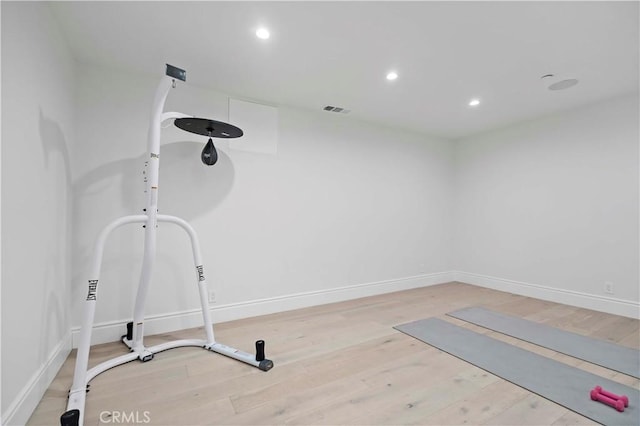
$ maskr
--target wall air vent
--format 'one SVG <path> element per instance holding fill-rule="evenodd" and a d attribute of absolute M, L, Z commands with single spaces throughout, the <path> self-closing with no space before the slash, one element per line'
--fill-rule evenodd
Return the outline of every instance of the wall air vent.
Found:
<path fill-rule="evenodd" d="M 340 107 L 328 106 L 326 106 L 322 109 L 325 111 L 340 113 L 346 114 L 350 112 L 351 111 Z"/>

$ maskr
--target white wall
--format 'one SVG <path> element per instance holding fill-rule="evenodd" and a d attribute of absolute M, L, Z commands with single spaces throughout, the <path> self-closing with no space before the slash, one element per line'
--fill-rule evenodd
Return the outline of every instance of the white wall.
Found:
<path fill-rule="evenodd" d="M 277 155 L 231 150 L 226 142 L 218 142 L 219 163 L 209 169 L 198 160 L 206 138 L 177 130 L 172 126 L 163 131 L 159 193 L 159 212 L 180 216 L 191 222 L 199 234 L 207 276 L 216 293 L 215 319 L 223 320 L 449 280 L 453 146 L 448 142 L 356 121 L 340 115 L 279 108 Z M 83 65 L 78 71 L 77 147 L 73 151 L 74 179 L 74 274 L 73 279 L 74 325 L 79 325 L 79 306 L 86 292 L 87 264 L 98 230 L 118 216 L 139 213 L 144 206 L 142 176 L 150 103 L 163 69 L 160 63 L 157 76 L 143 77 Z M 199 325 L 200 316 L 193 313 L 194 324 L 185 319 L 198 308 L 193 265 L 186 235 L 168 225 L 161 225 L 153 285 L 146 312 L 157 322 L 177 314 L 156 329 Z M 116 340 L 124 331 L 120 323 L 130 321 L 142 253 L 142 227 L 134 226 L 114 232 L 105 253 L 95 322 L 103 326 L 95 334 L 98 340 Z M 227 121 L 229 99 L 222 94 L 181 83 L 170 93 L 166 109 Z M 242 138 L 229 144 L 242 144 Z"/>
<path fill-rule="evenodd" d="M 631 316 L 637 316 L 639 296 L 639 136 L 638 95 L 621 98 L 456 141 L 456 167 L 454 249 L 458 279 L 468 282 Z M 615 295 L 602 292 L 605 280 L 614 283 Z"/>
<path fill-rule="evenodd" d="M 70 257 L 69 253 L 71 184 L 69 147 L 73 139 L 73 97 L 74 85 L 73 62 L 45 3 L 22 3 L 2 2 L 2 300 L 2 420 L 4 424 L 24 424 L 70 350 L 69 279 Z"/>

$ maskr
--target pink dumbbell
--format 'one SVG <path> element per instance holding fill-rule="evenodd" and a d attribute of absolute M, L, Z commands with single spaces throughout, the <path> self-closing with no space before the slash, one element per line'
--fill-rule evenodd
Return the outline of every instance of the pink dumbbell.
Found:
<path fill-rule="evenodd" d="M 593 389 L 595 390 L 599 393 L 608 397 L 612 399 L 621 400 L 624 402 L 624 406 L 628 408 L 629 400 L 628 402 L 628 397 L 624 395 L 617 395 L 607 391 L 603 389 L 599 386 L 597 386 Z"/>
<path fill-rule="evenodd" d="M 607 396 L 599 392 L 598 393 L 597 387 L 590 391 L 590 395 L 592 400 L 600 402 L 610 406 L 614 408 L 620 412 L 624 412 L 625 405 L 623 399 L 614 399 Z"/>

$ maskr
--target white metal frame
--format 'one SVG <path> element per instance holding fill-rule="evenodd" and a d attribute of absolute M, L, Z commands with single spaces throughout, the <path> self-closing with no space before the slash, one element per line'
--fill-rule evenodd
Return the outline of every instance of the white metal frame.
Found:
<path fill-rule="evenodd" d="M 78 424 L 83 426 L 85 401 L 89 382 L 96 376 L 109 369 L 134 360 L 150 361 L 155 353 L 179 347 L 197 346 L 233 358 L 265 371 L 273 367 L 273 363 L 267 359 L 257 361 L 256 356 L 222 344 L 215 341 L 212 322 L 208 304 L 208 291 L 203 269 L 198 238 L 193 228 L 184 220 L 174 216 L 157 214 L 158 195 L 160 138 L 161 126 L 164 121 L 172 119 L 190 117 L 182 113 L 170 112 L 163 113 L 164 104 L 171 88 L 175 86 L 175 79 L 166 74 L 162 79 L 155 93 L 148 136 L 148 147 L 149 157 L 145 167 L 147 200 L 145 214 L 121 217 L 105 227 L 99 235 L 95 246 L 90 275 L 88 293 L 84 306 L 84 311 L 73 381 L 65 414 L 79 419 L 66 423 L 61 419 L 62 424 Z M 144 307 L 149 288 L 156 251 L 157 222 L 172 223 L 182 228 L 190 237 L 206 335 L 206 339 L 188 339 L 169 342 L 146 348 L 143 341 L 144 333 Z M 131 352 L 104 362 L 88 370 L 88 364 L 92 329 L 94 320 L 102 258 L 105 244 L 108 237 L 113 230 L 123 225 L 142 222 L 145 226 L 144 254 L 141 275 L 134 309 L 132 339 L 123 336 L 122 341 L 130 348 Z M 74 410 L 80 413 L 70 414 Z"/>

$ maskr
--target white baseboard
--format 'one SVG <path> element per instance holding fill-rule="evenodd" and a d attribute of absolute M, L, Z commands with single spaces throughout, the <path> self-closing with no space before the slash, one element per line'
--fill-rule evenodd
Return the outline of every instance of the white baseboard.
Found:
<path fill-rule="evenodd" d="M 315 291 L 222 305 L 215 305 L 210 308 L 214 323 L 223 322 L 314 306 L 381 294 L 439 284 L 453 281 L 453 273 L 448 271 L 402 278 Z M 156 315 L 145 316 L 145 335 L 151 335 L 202 326 L 202 316 L 199 308 L 190 310 Z M 92 344 L 97 344 L 118 341 L 125 331 L 125 325 L 130 319 L 95 324 L 92 333 Z M 78 344 L 80 328 L 75 326 L 72 330 L 72 344 L 75 349 Z"/>
<path fill-rule="evenodd" d="M 42 398 L 44 394 L 59 371 L 71 351 L 71 334 L 67 333 L 56 346 L 52 351 L 49 357 L 37 372 L 36 371 L 8 408 L 2 414 L 2 424 L 6 426 L 13 425 L 25 425 Z"/>
<path fill-rule="evenodd" d="M 632 301 L 551 287 L 483 275 L 459 271 L 453 271 L 454 280 L 460 282 L 535 298 L 608 313 L 638 319 L 640 312 L 640 303 Z"/>

